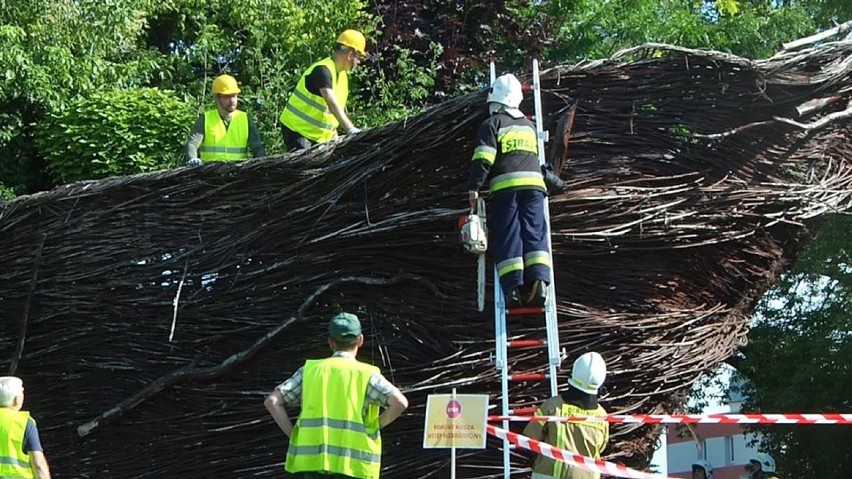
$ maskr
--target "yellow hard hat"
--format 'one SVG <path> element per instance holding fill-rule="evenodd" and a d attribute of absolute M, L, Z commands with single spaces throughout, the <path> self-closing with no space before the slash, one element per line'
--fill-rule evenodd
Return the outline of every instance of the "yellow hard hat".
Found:
<path fill-rule="evenodd" d="M 235 78 L 227 74 L 223 74 L 215 78 L 212 84 L 212 91 L 214 94 L 233 95 L 241 92 L 239 87 Z"/>
<path fill-rule="evenodd" d="M 366 55 L 365 48 L 366 50 L 366 38 L 360 31 L 350 29 L 343 31 L 338 37 L 336 42 L 355 50 L 362 55 Z"/>

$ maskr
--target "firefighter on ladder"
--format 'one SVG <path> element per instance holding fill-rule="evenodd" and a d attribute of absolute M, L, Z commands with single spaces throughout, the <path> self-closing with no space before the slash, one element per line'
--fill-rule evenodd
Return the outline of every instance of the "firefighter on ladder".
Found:
<path fill-rule="evenodd" d="M 491 243 L 494 249 L 494 259 L 507 307 L 516 307 L 525 303 L 531 306 L 543 306 L 546 298 L 551 266 L 544 206 L 546 187 L 537 152 L 538 145 L 535 125 L 518 108 L 523 98 L 521 84 L 514 75 L 506 74 L 496 79 L 487 98 L 490 117 L 480 126 L 468 183 L 468 198 L 472 210 L 476 208 L 480 190 L 488 180 L 490 196 L 487 218 Z"/>
<path fill-rule="evenodd" d="M 606 365 L 601 355 L 596 352 L 590 352 L 582 355 L 574 362 L 571 377 L 568 382 L 570 387 L 559 395 L 550 398 L 544 402 L 534 414 L 536 416 L 559 416 L 563 417 L 580 415 L 604 417 L 608 414 L 598 403 L 598 391 L 606 379 Z M 530 422 L 523 431 L 523 435 L 584 456 L 599 459 L 609 439 L 609 424 L 603 421 L 585 422 Z M 531 479 L 599 479 L 601 474 L 569 466 L 540 454 L 535 461 Z"/>

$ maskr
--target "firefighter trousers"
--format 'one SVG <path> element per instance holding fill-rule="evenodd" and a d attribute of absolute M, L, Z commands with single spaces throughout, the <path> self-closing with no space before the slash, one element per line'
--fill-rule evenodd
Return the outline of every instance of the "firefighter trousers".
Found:
<path fill-rule="evenodd" d="M 547 224 L 544 215 L 545 192 L 535 189 L 523 189 L 496 193 L 492 195 L 488 209 L 488 225 L 489 239 L 493 253 L 493 259 L 497 269 L 504 295 L 508 295 L 513 288 L 539 280 L 549 283 L 551 262 L 548 247 Z"/>

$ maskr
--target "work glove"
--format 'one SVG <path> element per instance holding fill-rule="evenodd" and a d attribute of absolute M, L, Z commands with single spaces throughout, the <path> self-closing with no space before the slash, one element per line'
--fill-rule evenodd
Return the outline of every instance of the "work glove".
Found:
<path fill-rule="evenodd" d="M 555 174 L 551 165 L 548 164 L 542 167 L 542 172 L 544 176 L 544 181 L 549 195 L 557 194 L 566 191 L 568 187 L 565 181 Z"/>
<path fill-rule="evenodd" d="M 361 129 L 356 127 L 352 127 L 354 128 L 349 129 L 347 133 L 347 134 L 352 135 L 360 133 L 364 130 Z"/>
<path fill-rule="evenodd" d="M 193 158 L 187 161 L 187 165 L 191 167 L 201 166 L 203 163 L 201 159 L 197 158 Z"/>
<path fill-rule="evenodd" d="M 477 213 L 476 212 L 478 201 L 479 196 L 478 191 L 469 191 L 468 193 L 468 197 L 470 209 L 471 214 Z"/>

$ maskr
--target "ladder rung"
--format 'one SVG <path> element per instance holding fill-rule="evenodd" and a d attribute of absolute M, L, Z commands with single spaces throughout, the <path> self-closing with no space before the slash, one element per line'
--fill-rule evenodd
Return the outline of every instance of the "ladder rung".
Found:
<path fill-rule="evenodd" d="M 521 416 L 532 416 L 538 410 L 538 406 L 526 406 L 528 407 L 523 407 L 512 409 L 511 412 L 512 415 Z"/>
<path fill-rule="evenodd" d="M 544 373 L 521 373 L 509 375 L 509 380 L 514 382 L 537 381 L 542 381 L 548 379 L 548 375 Z"/>
<path fill-rule="evenodd" d="M 518 348 L 537 347 L 541 347 L 546 346 L 547 343 L 546 340 L 540 339 L 528 339 L 524 340 L 517 340 L 509 341 L 507 345 L 510 348 Z"/>
<path fill-rule="evenodd" d="M 543 307 L 519 307 L 515 308 L 511 308 L 507 310 L 507 315 L 528 315 L 543 314 L 545 310 Z"/>

